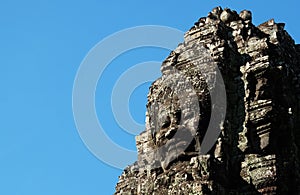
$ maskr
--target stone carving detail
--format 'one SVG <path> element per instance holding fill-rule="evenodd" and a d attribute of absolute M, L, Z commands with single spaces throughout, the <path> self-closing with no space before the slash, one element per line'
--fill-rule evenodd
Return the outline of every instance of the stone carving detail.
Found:
<path fill-rule="evenodd" d="M 239 14 L 235 11 L 226 8 L 216 7 L 206 17 L 200 18 L 190 30 L 185 34 L 184 41 L 167 58 L 162 64 L 161 69 L 163 76 L 154 82 L 149 90 L 146 117 L 146 129 L 136 139 L 138 154 L 138 161 L 134 164 L 127 167 L 119 178 L 115 194 L 163 194 L 300 194 L 299 171 L 300 141 L 300 46 L 295 44 L 292 38 L 284 29 L 284 23 L 275 23 L 273 19 L 262 24 L 257 27 L 252 24 L 252 12 L 245 10 Z M 183 53 L 196 56 L 188 49 L 198 44 L 204 46 L 221 71 L 226 88 L 227 100 L 226 120 L 221 126 L 222 131 L 214 147 L 205 155 L 199 155 L 200 146 L 210 120 L 211 104 L 209 91 L 203 75 L 193 66 L 201 60 L 189 61 L 183 57 Z M 189 93 L 185 100 L 188 105 L 191 98 L 196 95 L 199 101 L 200 114 L 193 114 L 193 109 L 182 109 L 180 99 L 173 89 L 164 84 L 165 78 L 176 78 L 178 74 L 171 71 L 173 67 L 188 78 L 196 94 Z M 191 135 L 193 140 L 189 143 L 183 142 L 167 142 L 179 131 L 182 136 Z M 155 149 L 168 144 L 165 151 L 168 155 L 161 153 L 157 161 Z M 197 132 L 191 132 L 187 127 L 195 121 L 199 122 Z M 181 153 L 177 153 L 180 147 L 185 148 Z M 159 102 L 159 107 L 154 103 Z"/>

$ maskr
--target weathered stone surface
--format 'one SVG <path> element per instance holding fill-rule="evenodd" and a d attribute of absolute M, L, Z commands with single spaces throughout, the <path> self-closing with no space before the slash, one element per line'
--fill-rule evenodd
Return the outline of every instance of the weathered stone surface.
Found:
<path fill-rule="evenodd" d="M 284 29 L 284 24 L 276 23 L 272 20 L 265 22 L 257 27 L 252 24 L 252 12 L 245 10 L 238 14 L 234 11 L 217 7 L 210 12 L 207 17 L 201 18 L 185 35 L 184 43 L 180 44 L 177 49 L 172 52 L 162 64 L 161 69 L 163 76 L 154 82 L 149 90 L 146 119 L 146 130 L 136 137 L 138 151 L 138 161 L 133 165 L 127 167 L 119 178 L 115 194 L 205 194 L 300 194 L 299 171 L 300 141 L 300 46 L 295 44 L 293 40 Z M 210 63 L 211 58 L 221 71 L 225 83 L 227 98 L 227 109 L 224 123 L 220 124 L 222 131 L 213 148 L 205 155 L 199 155 L 201 142 L 205 134 L 210 119 L 211 101 L 208 86 L 204 77 L 197 67 L 206 69 Z M 183 88 L 180 83 L 176 83 L 177 91 L 185 90 L 186 97 L 185 102 L 180 101 L 179 95 L 174 92 L 174 85 L 165 84 L 168 78 L 178 80 L 182 73 L 190 82 L 195 93 Z M 200 45 L 206 48 L 209 56 L 196 54 L 201 48 L 194 50 Z M 198 108 L 193 107 L 190 99 L 198 98 Z M 196 120 L 199 124 L 195 133 L 191 128 Z M 212 69 L 206 73 L 212 78 L 216 75 Z M 176 133 L 180 135 L 176 141 L 170 142 Z M 191 143 L 183 139 L 186 135 L 191 137 Z M 163 145 L 165 150 L 156 152 Z M 182 104 L 189 105 L 182 109 Z M 200 113 L 193 112 L 198 109 Z"/>

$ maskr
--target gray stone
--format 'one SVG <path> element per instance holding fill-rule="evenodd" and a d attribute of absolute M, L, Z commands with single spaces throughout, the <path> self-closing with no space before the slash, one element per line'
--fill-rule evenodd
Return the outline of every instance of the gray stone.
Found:
<path fill-rule="evenodd" d="M 160 195 L 175 194 L 300 194 L 300 175 L 299 171 L 300 143 L 300 45 L 296 45 L 294 41 L 284 29 L 284 24 L 270 20 L 257 27 L 251 23 L 252 15 L 250 11 L 244 10 L 239 15 L 234 11 L 218 7 L 212 10 L 206 18 L 202 18 L 185 34 L 184 43 L 180 44 L 166 59 L 162 64 L 161 69 L 163 76 L 155 81 L 149 89 L 146 118 L 146 130 L 135 138 L 138 150 L 138 161 L 124 170 L 116 187 L 115 195 L 132 194 L 156 194 Z M 219 67 L 225 83 L 227 96 L 227 109 L 225 121 L 221 125 L 221 133 L 214 146 L 206 155 L 200 155 L 201 142 L 206 132 L 211 112 L 211 101 L 207 83 L 197 66 L 213 79 L 216 73 L 208 68 L 213 61 Z M 185 76 L 193 86 L 193 90 L 185 89 L 186 96 L 183 102 L 179 100 L 173 88 L 166 83 L 167 79 L 179 80 L 180 74 Z M 190 104 L 195 95 L 199 101 L 200 112 L 198 116 L 193 107 L 182 109 L 182 104 Z M 200 123 L 194 133 L 190 128 L 195 121 Z M 178 82 L 175 87 L 180 89 L 184 86 Z M 201 45 L 206 48 L 208 58 L 202 49 Z M 188 136 L 192 136 L 192 142 L 187 141 Z M 175 141 L 174 134 L 181 134 Z M 159 147 L 164 149 L 158 152 Z M 175 73 L 174 68 L 180 73 Z"/>
<path fill-rule="evenodd" d="M 252 15 L 251 11 L 247 10 L 242 10 L 244 11 L 241 11 L 239 15 L 241 18 L 242 19 L 246 21 L 248 20 L 252 21 Z"/>

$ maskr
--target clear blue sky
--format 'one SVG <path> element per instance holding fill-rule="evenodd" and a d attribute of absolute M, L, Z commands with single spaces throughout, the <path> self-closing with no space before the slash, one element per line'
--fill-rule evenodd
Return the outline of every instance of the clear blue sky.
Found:
<path fill-rule="evenodd" d="M 237 10 L 248 9 L 252 10 L 255 24 L 259 24 L 273 17 L 278 22 L 286 22 L 286 28 L 296 42 L 300 44 L 299 0 L 276 1 L 266 0 L 230 0 L 225 1 L 209 0 L 186 1 L 154 0 L 150 1 L 138 0 L 106 0 L 69 1 L 47 0 L 7 1 L 1 0 L 0 5 L 0 87 L 1 91 L 0 102 L 0 194 L 7 195 L 101 195 L 112 194 L 121 170 L 109 166 L 101 162 L 88 151 L 78 135 L 74 122 L 72 111 L 72 94 L 73 82 L 78 68 L 85 55 L 95 44 L 107 36 L 122 29 L 139 25 L 149 24 L 170 26 L 184 31 L 188 30 L 199 17 L 204 16 L 214 7 L 219 5 L 232 8 Z M 166 57 L 169 52 L 161 49 L 146 48 L 138 51 L 129 52 L 119 57 L 107 72 L 107 79 L 102 81 L 108 88 L 123 71 L 135 63 L 152 60 L 161 61 Z M 105 85 L 99 85 L 96 97 L 98 115 L 106 115 L 105 121 L 101 116 L 108 135 L 117 143 L 130 149 L 136 149 L 133 136 L 125 135 L 114 122 L 109 105 L 109 95 L 101 95 Z M 143 122 L 148 85 L 143 85 L 136 90 L 132 96 L 130 107 L 132 114 L 137 121 Z"/>

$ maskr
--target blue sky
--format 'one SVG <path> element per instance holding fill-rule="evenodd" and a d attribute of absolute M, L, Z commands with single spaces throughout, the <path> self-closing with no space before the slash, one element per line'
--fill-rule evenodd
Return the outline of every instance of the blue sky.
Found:
<path fill-rule="evenodd" d="M 81 62 L 90 49 L 105 37 L 122 29 L 142 25 L 165 25 L 185 31 L 189 29 L 198 18 L 206 15 L 214 7 L 219 5 L 238 10 L 249 9 L 253 12 L 254 24 L 259 24 L 271 18 L 278 22 L 286 22 L 286 28 L 296 42 L 300 44 L 299 2 L 295 0 L 277 1 L 266 0 L 262 1 L 255 0 L 227 1 L 196 0 L 186 1 L 155 0 L 149 1 L 139 0 L 115 1 L 92 0 L 82 1 L 66 1 L 50 0 L 7 1 L 1 0 L 0 5 L 0 87 L 1 91 L 0 102 L 0 194 L 11 195 L 81 195 L 112 194 L 121 170 L 109 166 L 103 163 L 90 153 L 81 140 L 79 136 L 74 122 L 72 110 L 72 92 L 74 79 Z M 102 92 L 109 89 L 121 73 L 132 65 L 140 62 L 152 60 L 161 61 L 168 55 L 169 51 L 151 48 L 144 48 L 126 53 L 115 60 L 106 72 L 106 76 L 98 84 L 96 95 L 96 106 L 98 116 L 109 136 L 117 143 L 129 149 L 135 149 L 134 137 L 125 133 L 116 125 L 109 106 L 110 95 Z M 133 94 L 129 104 L 133 117 L 142 124 L 144 120 L 145 104 L 149 83 L 139 87 Z"/>

